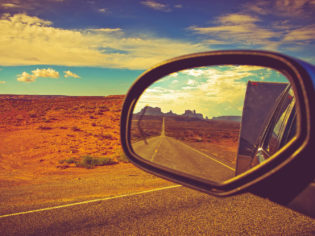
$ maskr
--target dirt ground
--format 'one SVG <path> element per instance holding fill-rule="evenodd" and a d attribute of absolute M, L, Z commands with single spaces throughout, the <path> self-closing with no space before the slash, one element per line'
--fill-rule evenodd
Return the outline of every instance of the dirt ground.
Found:
<path fill-rule="evenodd" d="M 65 167 L 72 167 L 59 164 L 60 160 L 87 155 L 95 157 L 109 157 L 116 160 L 121 153 L 119 137 L 119 123 L 121 107 L 123 96 L 101 97 L 71 97 L 21 96 L 15 96 L 7 97 L 1 96 L 0 139 L 0 185 L 35 179 L 41 176 L 62 175 L 73 172 L 73 170 Z"/>
<path fill-rule="evenodd" d="M 120 114 L 124 96 L 92 97 L 41 96 L 0 95 L 0 202 L 0 212 L 11 212 L 24 206 L 28 209 L 36 208 L 58 203 L 62 203 L 140 191 L 158 187 L 173 185 L 174 184 L 146 173 L 129 163 L 125 163 L 119 139 Z M 204 152 L 221 157 L 223 161 L 231 165 L 235 165 L 235 160 L 238 140 L 239 124 L 233 123 L 195 121 L 197 122 L 179 121 L 168 119 L 166 123 L 166 135 L 176 138 Z M 65 163 L 61 161 L 73 158 L 80 158 L 86 156 L 97 158 L 109 157 L 116 163 L 112 165 L 101 166 L 91 169 L 76 167 L 74 163 Z M 161 119 L 145 121 L 142 124 L 147 135 L 151 136 L 159 135 L 161 131 Z M 134 126 L 133 128 L 136 140 L 140 137 Z"/>
<path fill-rule="evenodd" d="M 197 120 L 193 121 L 189 121 L 177 120 L 170 118 L 166 119 L 166 135 L 180 140 L 202 152 L 210 155 L 214 155 L 218 159 L 231 166 L 235 167 L 238 147 L 238 143 L 240 127 L 240 123 L 238 122 L 210 120 L 208 121 L 203 120 L 203 121 Z"/>
<path fill-rule="evenodd" d="M 121 108 L 124 96 L 92 97 L 39 96 L 0 95 L 0 203 L 0 210 L 2 214 L 15 211 L 15 209 L 31 209 L 81 200 L 117 195 L 171 185 L 171 183 L 144 172 L 126 161 L 121 149 L 119 134 L 119 127 Z M 92 169 L 77 167 L 73 164 L 60 164 L 61 160 L 72 158 L 79 158 L 87 155 L 95 158 L 108 157 L 115 161 L 114 165 L 98 166 Z"/>

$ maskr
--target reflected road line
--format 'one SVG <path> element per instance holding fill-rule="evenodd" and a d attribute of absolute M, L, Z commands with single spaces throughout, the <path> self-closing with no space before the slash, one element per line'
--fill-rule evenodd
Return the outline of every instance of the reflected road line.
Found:
<path fill-rule="evenodd" d="M 181 143 L 182 144 L 186 146 L 190 149 L 193 150 L 198 153 L 218 163 L 226 167 L 231 170 L 235 171 L 235 169 L 225 164 L 210 156 L 194 148 L 193 148 L 190 146 L 186 144 L 185 143 L 175 139 L 176 141 Z"/>

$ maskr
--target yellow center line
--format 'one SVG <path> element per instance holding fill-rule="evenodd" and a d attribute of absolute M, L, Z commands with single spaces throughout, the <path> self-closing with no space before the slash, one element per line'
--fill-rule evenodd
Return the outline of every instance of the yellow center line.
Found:
<path fill-rule="evenodd" d="M 162 139 L 161 137 L 160 140 L 160 141 L 157 148 L 155 149 L 153 154 L 151 158 L 152 163 L 153 162 L 156 155 L 161 145 Z"/>

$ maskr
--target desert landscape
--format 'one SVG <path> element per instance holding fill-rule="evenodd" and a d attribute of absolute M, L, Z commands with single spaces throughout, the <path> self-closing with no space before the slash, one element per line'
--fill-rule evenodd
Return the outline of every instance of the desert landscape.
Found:
<path fill-rule="evenodd" d="M 146 173 L 129 163 L 122 151 L 119 136 L 120 115 L 124 96 L 120 95 L 99 97 L 12 95 L 0 95 L 0 189 L 2 193 L 0 197 L 0 209 L 1 213 L 14 212 L 16 208 L 25 207 L 26 210 L 45 206 L 51 204 L 62 203 L 145 190 L 158 187 L 168 186 L 174 184 Z M 239 127 L 239 122 L 227 122 L 219 120 L 195 120 L 179 119 L 175 117 L 165 117 L 165 134 L 180 140 L 193 147 L 203 152 L 218 156 L 231 165 L 235 164 Z M 139 122 L 145 137 L 148 138 L 161 135 L 162 117 L 154 116 L 146 116 L 141 118 L 137 114 L 133 116 L 132 127 L 132 141 L 136 142 L 144 138 L 138 127 Z"/>
<path fill-rule="evenodd" d="M 90 97 L 46 96 L 0 95 L 0 171 L 0 186 L 9 186 L 42 179 L 48 176 L 70 176 L 97 172 L 96 167 L 105 169 L 132 166 L 128 162 L 121 149 L 119 134 L 119 127 L 121 108 L 124 96 Z"/>
<path fill-rule="evenodd" d="M 194 148 L 204 153 L 215 157 L 219 160 L 232 167 L 235 168 L 237 154 L 240 129 L 240 117 L 236 116 L 230 116 L 214 117 L 211 119 L 206 118 L 201 114 L 195 111 L 187 110 L 182 114 L 176 114 L 171 111 L 164 114 L 159 107 L 155 107 L 155 108 L 147 106 L 137 113 L 133 114 L 131 129 L 131 134 L 132 142 L 137 142 L 141 140 L 160 135 L 162 126 L 162 120 L 164 117 L 165 123 L 165 135 L 177 139 Z"/>
<path fill-rule="evenodd" d="M 137 115 L 133 115 L 132 119 L 131 128 L 131 133 L 130 131 L 131 137 L 131 143 L 136 142 L 140 140 L 147 139 L 151 137 L 158 136 L 161 134 L 162 121 L 162 117 L 148 116 L 140 117 L 142 116 Z"/>
<path fill-rule="evenodd" d="M 173 184 L 144 172 L 128 162 L 121 149 L 119 133 L 121 107 L 125 96 L 121 95 L 102 97 L 45 96 L 0 95 L 0 206 L 0 214 L 14 212 L 16 208 L 34 209 L 51 205 L 120 194 L 145 190 Z"/>
<path fill-rule="evenodd" d="M 124 96 L 97 97 L 83 97 L 49 96 L 8 96 L 2 95 L 0 98 L 0 131 L 1 140 L 0 149 L 1 161 L 0 163 L 2 184 L 6 176 L 10 176 L 6 181 L 13 181 L 15 176 L 12 176 L 12 169 L 16 176 L 31 175 L 44 175 L 56 173 L 60 170 L 82 165 L 83 163 L 75 163 L 87 158 L 87 165 L 90 160 L 90 168 L 94 167 L 91 159 L 102 158 L 103 163 L 105 156 L 108 163 L 113 164 L 117 163 L 121 154 L 119 136 L 119 125 L 121 106 Z"/>
<path fill-rule="evenodd" d="M 235 121 L 217 120 L 180 120 L 172 118 L 167 118 L 165 121 L 165 135 L 177 139 L 202 152 L 206 154 L 214 155 L 218 159 L 231 166 L 235 167 L 238 147 L 238 143 L 240 128 L 240 123 Z"/>

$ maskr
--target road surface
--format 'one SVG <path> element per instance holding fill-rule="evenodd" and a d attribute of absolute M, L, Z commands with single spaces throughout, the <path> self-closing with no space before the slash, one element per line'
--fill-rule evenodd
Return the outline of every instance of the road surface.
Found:
<path fill-rule="evenodd" d="M 140 156 L 153 162 L 172 169 L 217 182 L 222 182 L 231 178 L 234 177 L 235 169 L 214 157 L 203 153 L 174 138 L 165 136 L 165 119 L 163 118 L 161 134 L 160 136 L 152 137 L 146 140 L 148 142 L 139 141 L 131 145 L 135 151 Z"/>
<path fill-rule="evenodd" d="M 27 205 L 20 204 L 15 207 L 3 206 L 0 210 L 0 235 L 140 235 L 315 235 L 315 220 L 251 194 L 245 194 L 224 198 L 218 198 L 180 186 L 171 186 L 166 187 L 152 188 L 152 190 L 125 194 L 116 196 L 107 196 L 87 199 L 82 202 L 75 201 L 62 205 L 55 203 L 41 203 L 41 206 L 32 205 L 32 209 Z M 146 155 L 155 161 L 161 161 L 159 152 L 163 150 L 164 145 L 176 146 L 177 141 L 163 135 L 151 139 L 158 149 L 148 150 Z M 100 182 L 98 177 L 90 180 L 81 186 L 71 180 L 64 180 L 70 182 L 66 186 L 72 192 L 79 188 L 83 188 L 87 191 L 95 192 L 97 187 L 104 188 L 114 187 L 110 185 L 106 186 Z M 9 199 L 13 198 L 18 195 L 27 200 L 39 186 L 33 185 L 24 190 L 14 191 L 8 189 L 4 195 Z M 170 164 L 181 166 L 178 161 L 169 161 Z M 132 186 L 132 182 L 125 183 L 126 179 L 122 183 Z M 108 179 L 105 171 L 103 179 Z M 60 190 L 60 198 L 65 198 Z M 137 177 L 129 175 L 129 179 Z M 192 160 L 186 161 L 185 163 L 193 162 Z M 116 180 L 122 176 L 115 176 Z M 184 153 L 178 153 L 179 157 Z M 85 181 L 86 177 L 79 181 Z M 139 186 L 139 180 L 135 185 Z M 155 150 L 159 150 L 155 155 Z"/>
<path fill-rule="evenodd" d="M 244 194 L 222 199 L 182 187 L 168 189 L 103 201 L 97 201 L 89 203 L 19 215 L 0 218 L 0 235 L 128 235 L 315 235 L 315 220 L 302 215 L 268 201 L 249 194 Z"/>

